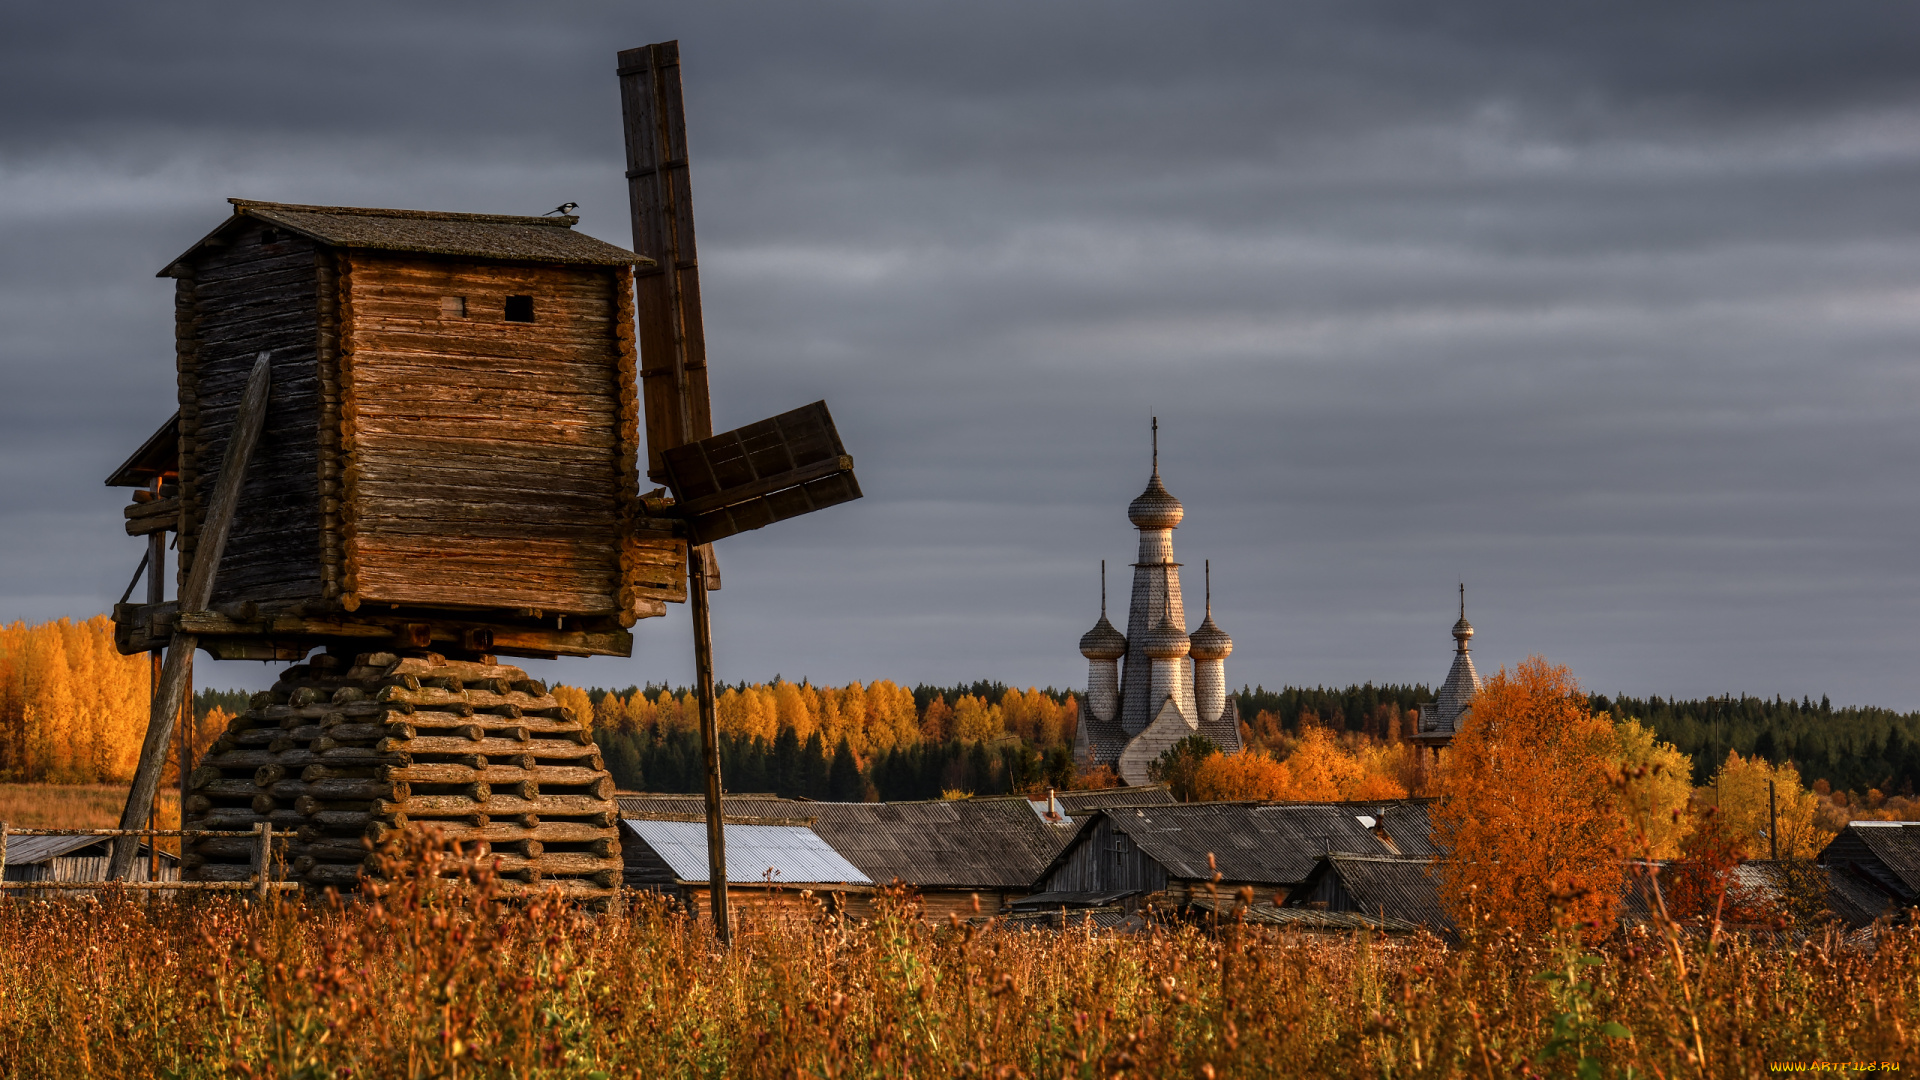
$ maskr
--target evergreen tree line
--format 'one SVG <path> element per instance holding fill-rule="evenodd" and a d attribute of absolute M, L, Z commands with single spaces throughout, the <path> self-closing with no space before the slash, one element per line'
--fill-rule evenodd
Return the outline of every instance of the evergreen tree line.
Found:
<path fill-rule="evenodd" d="M 908 801 L 938 799 L 954 791 L 980 795 L 1005 794 L 1049 785 L 1064 789 L 1071 786 L 1075 770 L 1070 747 L 1036 748 L 1014 737 L 992 742 L 924 742 L 878 753 L 863 767 L 844 738 L 830 752 L 817 731 L 802 741 L 792 728 L 784 728 L 774 740 L 721 732 L 720 746 L 722 776 L 728 793 L 765 794 L 822 801 Z M 608 769 L 621 789 L 662 793 L 697 794 L 705 791 L 703 753 L 696 730 L 623 731 L 600 727 L 594 734 Z"/>
<path fill-rule="evenodd" d="M 1770 699 L 1744 695 L 1696 700 L 1593 696 L 1592 708 L 1617 717 L 1636 717 L 1693 759 L 1694 783 L 1703 785 L 1731 750 L 1775 764 L 1792 763 L 1808 784 L 1824 779 L 1832 788 L 1860 792 L 1874 789 L 1911 796 L 1920 784 L 1920 712 L 1903 714 L 1876 707 L 1833 708 L 1829 701 Z"/>
<path fill-rule="evenodd" d="M 1382 739 L 1403 736 L 1409 732 L 1391 730 L 1389 725 L 1421 704 L 1435 700 L 1433 692 L 1424 684 L 1386 684 L 1377 686 L 1369 683 L 1341 688 L 1315 687 L 1287 687 L 1271 692 L 1260 686 L 1242 689 L 1234 694 L 1241 718 L 1260 733 L 1263 712 L 1287 732 L 1297 731 L 1304 716 L 1314 726 L 1369 734 Z"/>

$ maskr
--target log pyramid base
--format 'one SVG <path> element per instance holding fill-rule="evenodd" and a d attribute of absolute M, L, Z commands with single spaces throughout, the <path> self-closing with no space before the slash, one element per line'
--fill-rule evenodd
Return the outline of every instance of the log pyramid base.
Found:
<path fill-rule="evenodd" d="M 312 887 L 351 890 L 373 872 L 367 861 L 372 849 L 408 827 L 437 829 L 445 839 L 491 860 L 507 893 L 559 893 L 585 901 L 612 898 L 621 882 L 621 867 L 614 786 L 587 726 L 518 668 L 487 662 L 450 661 L 438 654 L 366 653 L 351 658 L 327 652 L 288 669 L 271 690 L 257 694 L 188 778 L 190 792 L 183 810 L 186 829 L 247 830 L 264 821 L 293 839 L 276 847 L 274 875 Z M 207 837 L 183 852 L 183 875 L 190 880 L 246 880 L 252 872 L 253 840 Z"/>

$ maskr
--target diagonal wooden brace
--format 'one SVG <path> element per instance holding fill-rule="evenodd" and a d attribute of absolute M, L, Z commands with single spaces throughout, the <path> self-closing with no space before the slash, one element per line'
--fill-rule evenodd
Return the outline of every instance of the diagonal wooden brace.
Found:
<path fill-rule="evenodd" d="M 207 610 L 249 460 L 263 428 L 270 386 L 270 355 L 263 351 L 257 356 L 244 392 L 188 580 L 178 600 L 180 612 L 197 612 Z M 170 641 L 134 781 L 120 821 L 120 829 L 135 830 L 146 827 L 168 747 L 183 701 L 189 662 L 198 645 L 198 634 L 175 632 Z M 138 837 L 125 834 L 114 839 L 108 878 L 122 881 L 130 875 L 138 848 Z M 180 763 L 184 771 L 191 763 Z"/>

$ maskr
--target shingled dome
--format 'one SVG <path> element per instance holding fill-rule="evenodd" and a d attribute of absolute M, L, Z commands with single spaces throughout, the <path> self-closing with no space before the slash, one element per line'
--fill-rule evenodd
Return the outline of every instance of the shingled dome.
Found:
<path fill-rule="evenodd" d="M 1188 635 L 1178 628 L 1164 612 L 1162 619 L 1145 637 L 1143 644 L 1146 655 L 1152 660 L 1178 660 L 1188 655 L 1190 644 Z"/>
<path fill-rule="evenodd" d="M 286 204 L 231 198 L 233 216 L 162 270 L 158 277 L 174 276 L 176 267 L 203 247 L 224 245 L 226 233 L 241 219 L 256 219 L 329 247 L 428 254 L 462 258 L 602 266 L 652 265 L 654 260 L 573 230 L 579 219 L 570 215 L 520 216 Z"/>
<path fill-rule="evenodd" d="M 1146 490 L 1128 505 L 1128 518 L 1137 529 L 1171 529 L 1177 527 L 1185 515 L 1183 505 L 1164 487 L 1156 466 Z"/>
<path fill-rule="evenodd" d="M 1103 611 L 1096 625 L 1081 638 L 1079 646 L 1083 656 L 1091 660 L 1116 660 L 1123 656 L 1127 647 L 1127 640 L 1110 622 Z"/>
<path fill-rule="evenodd" d="M 1201 626 L 1190 636 L 1190 655 L 1196 660 L 1224 660 L 1231 654 L 1233 647 L 1232 639 L 1214 622 L 1209 611 Z"/>

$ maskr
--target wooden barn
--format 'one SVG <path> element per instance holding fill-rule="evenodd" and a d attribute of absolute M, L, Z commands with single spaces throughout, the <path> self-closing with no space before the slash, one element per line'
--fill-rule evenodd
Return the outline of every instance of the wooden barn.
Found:
<path fill-rule="evenodd" d="M 930 919 L 1006 913 L 1033 889 L 1033 881 L 1072 835 L 1076 824 L 1093 806 L 1118 804 L 1165 805 L 1172 801 L 1164 787 L 1154 787 L 1058 793 L 1050 820 L 1046 802 L 1015 795 L 925 802 L 869 803 L 812 802 L 757 795 L 727 795 L 724 802 L 728 816 L 806 821 L 814 833 L 880 888 L 898 883 L 914 890 Z M 698 815 L 699 796 L 624 794 L 618 796 L 624 818 Z M 870 913 L 861 897 L 851 895 L 849 910 L 858 916 Z"/>
<path fill-rule="evenodd" d="M 1816 861 L 1832 870 L 1846 874 L 1883 899 L 1879 907 L 1883 910 L 1920 908 L 1920 822 L 1853 821 L 1822 850 Z"/>
<path fill-rule="evenodd" d="M 1452 935 L 1457 930 L 1441 903 L 1436 861 L 1431 858 L 1413 858 L 1381 854 L 1323 853 L 1308 876 L 1286 900 L 1286 908 L 1321 912 L 1357 914 L 1377 920 L 1381 926 L 1424 926 L 1437 934 Z"/>
<path fill-rule="evenodd" d="M 4 851 L 4 880 L 8 882 L 91 882 L 108 880 L 109 839 L 98 836 L 60 836 L 30 835 L 6 837 Z M 174 854 L 164 851 L 154 852 L 143 842 L 138 846 L 131 881 L 179 880 L 179 860 Z M 27 890 L 28 895 L 38 894 L 39 890 Z M 150 877 L 150 871 L 157 868 L 157 874 Z"/>
<path fill-rule="evenodd" d="M 1105 904 L 1124 896 L 1129 904 L 1182 907 L 1193 901 L 1252 887 L 1258 902 L 1284 900 L 1309 877 L 1321 855 L 1331 851 L 1384 855 L 1431 855 L 1431 827 L 1421 802 L 1388 804 L 1290 804 L 1202 803 L 1106 808 L 1082 819 L 1071 839 L 1039 874 L 1026 906 L 1072 905 L 1099 896 Z"/>
<path fill-rule="evenodd" d="M 210 495 L 249 375 L 258 356 L 270 358 L 271 384 L 262 434 L 249 462 L 208 611 L 179 614 L 167 605 L 124 605 L 115 611 L 124 651 L 145 651 L 176 630 L 193 632 L 216 658 L 297 659 L 317 644 L 347 638 L 455 653 L 537 656 L 631 653 L 630 625 L 685 597 L 685 542 L 649 525 L 640 489 L 640 409 L 633 314 L 634 270 L 652 260 L 574 231 L 577 219 L 291 205 L 234 199 L 232 215 L 160 272 L 174 281 L 179 414 L 109 482 L 141 483 L 161 469 L 177 470 L 177 487 L 129 510 L 129 520 L 177 528 L 181 581 L 191 572 Z"/>

